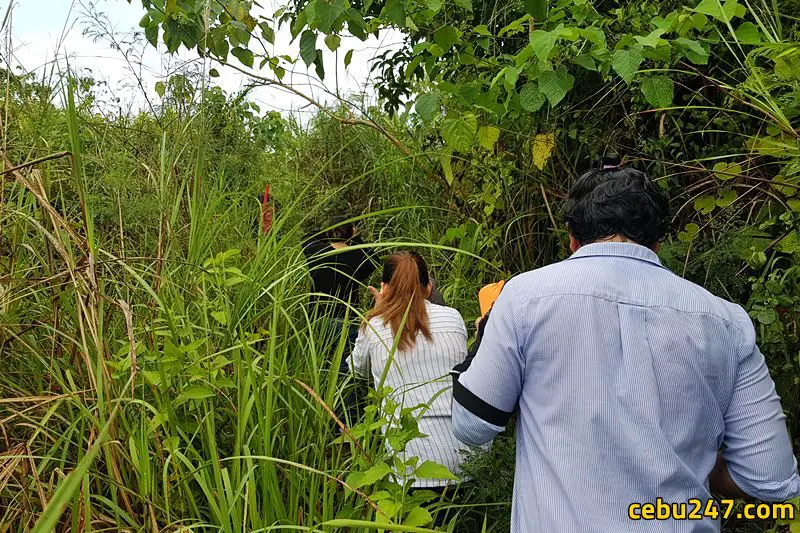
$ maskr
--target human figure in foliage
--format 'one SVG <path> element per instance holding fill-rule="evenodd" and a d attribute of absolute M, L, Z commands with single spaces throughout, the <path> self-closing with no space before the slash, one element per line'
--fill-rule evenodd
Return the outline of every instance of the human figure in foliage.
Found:
<path fill-rule="evenodd" d="M 641 530 L 669 532 L 719 532 L 720 522 L 708 511 L 699 520 L 631 521 L 643 515 L 641 504 L 663 502 L 679 504 L 698 498 L 705 509 L 713 494 L 780 502 L 800 495 L 800 480 L 779 397 L 757 344 L 754 327 L 745 310 L 668 271 L 656 255 L 667 232 L 668 198 L 644 173 L 611 162 L 581 176 L 570 191 L 564 211 L 573 255 L 567 260 L 509 279 L 495 303 L 476 356 L 454 381 L 453 432 L 463 443 L 484 444 L 502 430 L 517 411 L 517 457 L 511 532 L 612 532 Z"/>
<path fill-rule="evenodd" d="M 358 375 L 371 378 L 376 388 L 387 386 L 392 388 L 392 399 L 404 408 L 424 406 L 413 413 L 418 416 L 419 431 L 428 437 L 413 438 L 400 453 L 403 459 L 418 457 L 420 462 L 431 461 L 445 466 L 455 474 L 459 474 L 462 452 L 469 448 L 457 441 L 451 430 L 451 403 L 447 375 L 450 368 L 465 357 L 467 352 L 467 332 L 462 318 L 457 310 L 428 301 L 432 286 L 426 262 L 419 254 L 412 252 L 398 252 L 387 258 L 384 264 L 380 290 L 370 287 L 375 299 L 375 305 L 362 325 L 350 359 L 353 372 Z M 443 479 L 415 479 L 413 488 L 427 488 L 443 491 L 453 480 Z"/>

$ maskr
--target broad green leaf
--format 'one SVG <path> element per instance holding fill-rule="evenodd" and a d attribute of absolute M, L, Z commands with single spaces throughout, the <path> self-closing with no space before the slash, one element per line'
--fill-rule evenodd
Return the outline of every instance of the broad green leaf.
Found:
<path fill-rule="evenodd" d="M 690 18 L 693 26 L 696 30 L 700 31 L 704 29 L 708 22 L 707 16 L 701 13 L 694 13 Z"/>
<path fill-rule="evenodd" d="M 454 180 L 454 176 L 452 168 L 452 154 L 451 150 L 444 150 L 440 155 L 440 160 L 442 167 L 444 176 L 446 181 L 448 185 L 452 185 Z"/>
<path fill-rule="evenodd" d="M 494 126 L 482 126 L 478 131 L 478 141 L 480 145 L 490 151 L 494 150 L 495 145 L 500 135 L 500 129 Z"/>
<path fill-rule="evenodd" d="M 485 36 L 490 36 L 492 35 L 488 28 L 485 24 L 481 24 L 472 28 L 473 32 L 477 33 L 478 35 Z"/>
<path fill-rule="evenodd" d="M 415 477 L 423 479 L 446 479 L 455 480 L 458 478 L 446 467 L 432 461 L 424 461 L 415 471 Z"/>
<path fill-rule="evenodd" d="M 347 67 L 349 66 L 352 60 L 353 53 L 353 49 L 349 49 L 351 50 L 348 50 L 344 57 L 344 66 Z"/>
<path fill-rule="evenodd" d="M 165 93 L 166 89 L 166 84 L 162 81 L 158 81 L 155 85 L 155 91 L 159 97 L 163 97 Z"/>
<path fill-rule="evenodd" d="M 724 23 L 728 23 L 736 16 L 739 5 L 737 0 L 728 0 L 723 3 L 719 0 L 702 0 L 694 10 L 695 12 L 704 14 Z"/>
<path fill-rule="evenodd" d="M 674 87 L 672 79 L 666 76 L 653 76 L 645 79 L 641 85 L 641 91 L 647 101 L 653 108 L 658 109 L 670 107 L 672 104 Z"/>
<path fill-rule="evenodd" d="M 316 46 L 317 34 L 311 30 L 305 30 L 302 34 L 300 40 L 300 56 L 308 68 L 314 62 L 317 57 L 317 51 Z"/>
<path fill-rule="evenodd" d="M 795 198 L 787 200 L 787 204 L 789 208 L 791 211 L 800 213 L 800 199 L 796 199 Z"/>
<path fill-rule="evenodd" d="M 773 323 L 778 319 L 778 315 L 774 309 L 763 309 L 758 312 L 755 317 L 761 324 L 765 325 L 769 325 Z"/>
<path fill-rule="evenodd" d="M 157 47 L 158 43 L 159 29 L 159 25 L 157 22 L 153 22 L 145 27 L 145 36 L 147 40 L 153 47 Z"/>
<path fill-rule="evenodd" d="M 455 5 L 469 12 L 472 12 L 473 10 L 472 0 L 454 0 Z"/>
<path fill-rule="evenodd" d="M 703 214 L 708 214 L 712 212 L 716 207 L 716 201 L 715 197 L 711 195 L 705 194 L 695 199 L 694 204 L 694 209 Z"/>
<path fill-rule="evenodd" d="M 398 26 L 403 27 L 406 18 L 406 14 L 403 0 L 387 0 L 381 12 L 381 16 Z"/>
<path fill-rule="evenodd" d="M 393 471 L 388 464 L 381 462 L 374 465 L 364 472 L 355 472 L 348 476 L 347 481 L 348 485 L 349 485 L 356 489 L 367 486 L 371 486 L 385 477 Z M 353 474 L 359 474 L 359 476 L 353 476 Z"/>
<path fill-rule="evenodd" d="M 612 67 L 617 74 L 621 76 L 626 83 L 630 84 L 644 59 L 642 52 L 638 48 L 633 48 L 616 50 L 612 57 Z"/>
<path fill-rule="evenodd" d="M 754 24 L 750 22 L 743 22 L 735 31 L 735 37 L 740 43 L 748 45 L 759 45 L 763 43 L 763 37 L 758 27 Z"/>
<path fill-rule="evenodd" d="M 678 239 L 682 242 L 689 242 L 699 233 L 700 229 L 699 225 L 694 223 L 690 223 L 685 226 L 684 231 L 679 232 Z"/>
<path fill-rule="evenodd" d="M 532 112 L 537 112 L 542 106 L 546 99 L 545 95 L 540 91 L 538 85 L 533 82 L 529 82 L 521 88 L 519 96 L 520 104 L 525 111 Z"/>
<path fill-rule="evenodd" d="M 376 521 L 383 519 L 383 520 L 387 519 L 385 518 L 392 519 L 397 515 L 402 508 L 402 504 L 392 499 L 383 499 L 378 502 L 378 507 L 386 517 L 386 518 L 379 515 Z"/>
<path fill-rule="evenodd" d="M 735 202 L 738 197 L 736 191 L 730 188 L 725 188 L 718 191 L 718 195 L 716 199 L 716 205 L 722 208 L 725 208 L 731 205 Z"/>
<path fill-rule="evenodd" d="M 526 12 L 534 18 L 534 20 L 539 22 L 544 21 L 547 17 L 547 8 L 548 0 L 524 0 L 524 3 Z"/>
<path fill-rule="evenodd" d="M 445 119 L 442 124 L 441 129 L 442 136 L 446 144 L 455 150 L 461 152 L 467 152 L 471 150 L 477 128 L 477 118 L 472 114 L 466 114 L 460 117 Z"/>
<path fill-rule="evenodd" d="M 421 95 L 417 100 L 415 105 L 415 109 L 417 113 L 424 121 L 429 122 L 433 120 L 440 112 L 440 96 L 438 92 L 432 92 Z"/>
<path fill-rule="evenodd" d="M 192 384 L 185 388 L 175 401 L 175 405 L 178 406 L 190 400 L 201 400 L 207 398 L 213 397 L 216 395 L 214 391 L 204 385 L 196 384 Z"/>
<path fill-rule="evenodd" d="M 800 194 L 800 189 L 797 188 L 800 181 L 797 176 L 790 178 L 788 178 L 782 175 L 778 175 L 773 177 L 771 187 L 778 192 L 785 196 L 792 196 Z"/>
<path fill-rule="evenodd" d="M 539 90 L 545 95 L 551 106 L 555 107 L 566 95 L 572 89 L 574 82 L 574 77 L 567 72 L 565 67 L 561 66 L 558 71 L 546 71 L 541 73 L 538 78 Z"/>
<path fill-rule="evenodd" d="M 590 71 L 596 71 L 597 69 L 595 61 L 591 55 L 587 54 L 581 54 L 574 57 L 573 60 L 574 63 Z"/>
<path fill-rule="evenodd" d="M 329 50 L 333 51 L 337 50 L 341 43 L 341 37 L 334 34 L 332 34 L 325 37 L 324 41 Z"/>
<path fill-rule="evenodd" d="M 679 45 L 684 49 L 686 57 L 692 62 L 699 65 L 704 65 L 708 63 L 709 55 L 708 51 L 697 41 L 681 37 L 675 40 L 675 43 Z"/>
<path fill-rule="evenodd" d="M 540 30 L 536 30 L 530 34 L 530 42 L 534 52 L 540 61 L 546 61 L 548 57 L 555 45 L 558 37 L 556 33 Z"/>
<path fill-rule="evenodd" d="M 447 25 L 438 28 L 434 34 L 434 42 L 440 46 L 443 50 L 447 50 L 459 40 L 459 33 L 457 29 L 451 26 Z"/>
<path fill-rule="evenodd" d="M 555 134 L 552 132 L 544 134 L 537 134 L 534 139 L 532 145 L 532 159 L 533 165 L 540 170 L 543 170 L 545 165 L 551 156 L 555 146 Z"/>
<path fill-rule="evenodd" d="M 662 44 L 665 41 L 659 37 L 665 33 L 665 31 L 661 29 L 656 29 L 646 36 L 634 36 L 635 40 L 640 44 L 647 47 L 656 48 Z"/>
<path fill-rule="evenodd" d="M 776 248 L 779 252 L 792 254 L 800 252 L 800 234 L 796 231 L 792 231 L 777 243 Z"/>
<path fill-rule="evenodd" d="M 429 511 L 420 506 L 416 506 L 409 512 L 403 522 L 404 525 L 419 527 L 420 526 L 424 526 L 432 522 L 433 518 Z"/>
<path fill-rule="evenodd" d="M 605 34 L 602 29 L 594 26 L 589 27 L 580 29 L 579 31 L 582 37 L 586 39 L 590 42 L 597 48 L 606 48 L 606 39 Z"/>
<path fill-rule="evenodd" d="M 425 4 L 427 8 L 435 13 L 437 13 L 442 7 L 442 0 L 425 0 Z"/>
<path fill-rule="evenodd" d="M 223 311 L 216 311 L 211 313 L 211 315 L 219 324 L 223 325 L 227 325 L 228 321 L 227 318 L 227 314 Z"/>
<path fill-rule="evenodd" d="M 264 39 L 271 44 L 274 44 L 275 37 L 275 33 L 273 28 L 266 22 L 262 22 L 258 24 L 261 29 L 261 34 Z"/>
<path fill-rule="evenodd" d="M 319 30 L 324 33 L 329 33 L 332 29 L 335 22 L 349 7 L 347 0 L 316 0 L 315 5 L 315 14 L 319 22 Z"/>
<path fill-rule="evenodd" d="M 211 68 L 209 71 L 209 76 L 213 78 L 216 78 L 220 76 L 219 72 L 218 71 L 216 68 Z"/>
<path fill-rule="evenodd" d="M 231 50 L 231 54 L 239 60 L 243 64 L 248 67 L 252 67 L 254 62 L 254 55 L 249 49 L 241 47 L 236 47 Z"/>
<path fill-rule="evenodd" d="M 713 170 L 717 178 L 724 181 L 733 179 L 742 174 L 742 169 L 740 165 L 736 163 L 731 163 L 719 162 L 714 165 Z"/>

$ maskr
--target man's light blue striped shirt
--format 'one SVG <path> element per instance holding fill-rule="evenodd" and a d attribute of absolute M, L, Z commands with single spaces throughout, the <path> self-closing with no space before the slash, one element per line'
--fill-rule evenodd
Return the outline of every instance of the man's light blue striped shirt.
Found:
<path fill-rule="evenodd" d="M 494 306 L 479 350 L 469 369 L 459 376 L 452 413 L 456 437 L 470 444 L 484 443 L 503 429 L 495 416 L 475 406 L 475 400 L 496 413 L 519 411 L 517 430 L 517 461 L 513 503 L 512 533 L 657 531 L 662 532 L 719 532 L 719 521 L 631 522 L 627 512 L 631 502 L 687 502 L 690 498 L 709 499 L 708 478 L 721 447 L 733 480 L 749 495 L 764 500 L 784 500 L 800 495 L 800 482 L 782 409 L 763 357 L 755 343 L 755 330 L 745 310 L 666 270 L 651 249 L 630 243 L 596 243 L 583 246 L 568 260 L 517 276 L 508 282 Z"/>

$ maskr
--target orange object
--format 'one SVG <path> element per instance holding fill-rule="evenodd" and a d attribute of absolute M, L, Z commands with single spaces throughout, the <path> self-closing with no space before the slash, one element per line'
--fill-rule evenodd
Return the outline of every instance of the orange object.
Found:
<path fill-rule="evenodd" d="M 269 205 L 270 184 L 266 184 L 263 197 L 262 206 L 262 223 L 261 227 L 262 233 L 266 233 L 270 230 L 272 223 L 272 210 Z"/>
<path fill-rule="evenodd" d="M 483 318 L 488 312 L 498 297 L 505 284 L 505 280 L 500 281 L 487 285 L 480 289 L 478 296 L 481 314 Z"/>

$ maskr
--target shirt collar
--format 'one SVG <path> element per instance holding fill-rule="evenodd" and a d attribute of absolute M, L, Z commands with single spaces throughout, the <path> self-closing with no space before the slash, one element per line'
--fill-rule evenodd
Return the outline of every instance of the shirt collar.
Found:
<path fill-rule="evenodd" d="M 621 257 L 640 260 L 654 264 L 658 266 L 663 267 L 662 263 L 655 252 L 649 248 L 635 243 L 619 242 L 595 242 L 580 247 L 569 259 L 574 259 L 584 257 L 606 256 Z"/>

